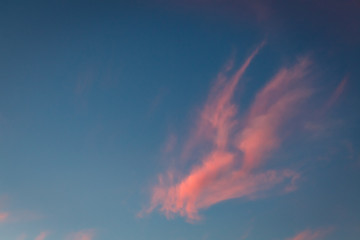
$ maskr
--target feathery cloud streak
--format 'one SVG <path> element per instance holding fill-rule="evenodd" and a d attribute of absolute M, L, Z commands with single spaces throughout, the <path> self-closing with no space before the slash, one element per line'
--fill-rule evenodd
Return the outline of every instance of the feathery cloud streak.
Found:
<path fill-rule="evenodd" d="M 85 230 L 75 233 L 69 235 L 66 239 L 69 240 L 92 240 L 95 234 L 95 231 L 92 229 L 88 229 L 90 230 Z"/>
<path fill-rule="evenodd" d="M 22 234 L 15 239 L 17 240 L 25 240 L 27 236 L 26 234 Z"/>
<path fill-rule="evenodd" d="M 42 232 L 34 239 L 37 240 L 44 240 L 49 234 L 49 232 Z"/>
<path fill-rule="evenodd" d="M 334 92 L 331 97 L 327 103 L 326 108 L 327 109 L 334 105 L 343 93 L 347 84 L 349 77 L 347 74 L 340 82 Z"/>
<path fill-rule="evenodd" d="M 262 43 L 246 60 L 236 73 L 228 79 L 225 74 L 232 69 L 232 63 L 226 68 L 224 73 L 219 74 L 218 79 L 211 90 L 207 101 L 200 115 L 194 136 L 190 140 L 185 151 L 205 142 L 210 143 L 211 149 L 206 155 L 202 157 L 200 163 L 195 163 L 187 175 L 179 176 L 169 170 L 166 175 L 160 175 L 158 185 L 153 188 L 151 204 L 148 213 L 157 207 L 168 217 L 178 213 L 190 220 L 199 219 L 198 211 L 225 200 L 234 198 L 253 197 L 259 192 L 269 189 L 277 184 L 287 181 L 289 183 L 286 190 L 295 190 L 294 181 L 299 178 L 299 174 L 289 169 L 275 170 L 265 170 L 261 168 L 266 161 L 269 154 L 280 146 L 282 140 L 281 132 L 291 118 L 298 113 L 300 103 L 311 95 L 311 89 L 306 85 L 304 80 L 310 75 L 310 62 L 307 58 L 299 59 L 297 63 L 290 68 L 282 68 L 257 95 L 247 114 L 241 119 L 237 119 L 237 106 L 231 101 L 238 84 L 246 70 L 263 45 Z M 239 131 L 240 123 L 242 127 Z"/>
<path fill-rule="evenodd" d="M 310 231 L 312 230 L 305 230 L 299 233 L 295 236 L 291 238 L 285 239 L 288 240 L 318 240 L 322 239 L 329 233 L 331 229 L 326 229 L 328 230 L 319 229 L 321 230 Z"/>

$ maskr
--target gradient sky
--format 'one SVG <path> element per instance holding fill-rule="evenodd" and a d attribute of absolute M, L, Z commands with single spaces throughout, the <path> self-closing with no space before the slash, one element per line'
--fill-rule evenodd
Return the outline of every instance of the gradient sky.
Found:
<path fill-rule="evenodd" d="M 96 1 L 61 0 L 57 1 L 5 1 L 0 4 L 0 240 L 310 240 L 358 240 L 360 236 L 360 66 L 360 4 L 358 0 L 328 1 L 297 0 L 291 1 L 200 0 Z"/>

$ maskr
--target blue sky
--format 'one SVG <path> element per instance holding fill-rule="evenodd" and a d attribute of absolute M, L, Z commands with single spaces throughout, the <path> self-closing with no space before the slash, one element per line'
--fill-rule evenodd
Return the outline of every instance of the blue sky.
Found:
<path fill-rule="evenodd" d="M 254 1 L 213 0 L 177 1 L 149 0 L 145 1 L 2 1 L 0 10 L 0 240 L 83 240 L 141 239 L 210 240 L 314 240 L 357 239 L 360 234 L 360 171 L 359 106 L 360 6 L 356 1 Z"/>

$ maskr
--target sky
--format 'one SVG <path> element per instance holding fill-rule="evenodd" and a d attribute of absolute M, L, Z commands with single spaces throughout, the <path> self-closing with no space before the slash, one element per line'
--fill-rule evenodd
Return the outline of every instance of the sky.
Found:
<path fill-rule="evenodd" d="M 207 0 L 87 1 L 73 0 L 43 1 L 3 0 L 0 6 L 0 240 L 298 240 L 358 240 L 360 235 L 360 113 L 358 109 L 360 104 L 360 4 L 358 0 L 327 1 L 295 0 L 291 1 L 269 0 Z"/>

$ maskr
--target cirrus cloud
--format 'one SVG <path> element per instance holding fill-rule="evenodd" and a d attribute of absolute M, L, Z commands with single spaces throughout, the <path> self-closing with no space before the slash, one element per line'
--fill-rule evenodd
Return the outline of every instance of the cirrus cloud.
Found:
<path fill-rule="evenodd" d="M 9 217 L 9 213 L 5 212 L 0 212 L 0 223 L 3 222 L 5 222 Z"/>
<path fill-rule="evenodd" d="M 301 232 L 290 238 L 286 239 L 287 240 L 318 240 L 322 239 L 331 232 L 331 229 L 324 229 L 310 230 L 308 229 Z"/>
<path fill-rule="evenodd" d="M 37 240 L 45 240 L 45 237 L 46 239 L 49 234 L 49 232 L 42 232 L 34 239 Z"/>
<path fill-rule="evenodd" d="M 93 229 L 86 229 L 88 230 L 84 230 L 74 233 L 70 234 L 66 239 L 67 240 L 92 240 L 94 238 L 95 234 L 95 230 Z"/>
<path fill-rule="evenodd" d="M 289 125 L 296 115 L 301 113 L 301 104 L 311 96 L 313 91 L 306 80 L 312 78 L 311 61 L 307 58 L 300 58 L 293 66 L 281 68 L 278 72 L 257 94 L 249 109 L 243 117 L 238 117 L 238 107 L 232 100 L 238 84 L 247 69 L 264 44 L 263 42 L 254 50 L 239 69 L 231 77 L 227 76 L 233 65 L 232 61 L 218 77 L 200 114 L 196 127 L 189 140 L 185 145 L 186 157 L 192 148 L 201 147 L 207 144 L 210 150 L 197 161 L 193 162 L 189 171 L 181 174 L 169 170 L 166 174 L 159 175 L 157 184 L 152 190 L 151 206 L 146 210 L 151 213 L 156 207 L 168 217 L 178 214 L 185 217 L 190 221 L 200 219 L 198 212 L 224 200 L 236 198 L 254 198 L 259 193 L 270 189 L 279 184 L 285 184 L 285 192 L 296 189 L 295 182 L 301 175 L 292 169 L 264 169 L 264 165 L 273 151 L 280 147 L 284 137 L 282 133 L 285 127 Z"/>

